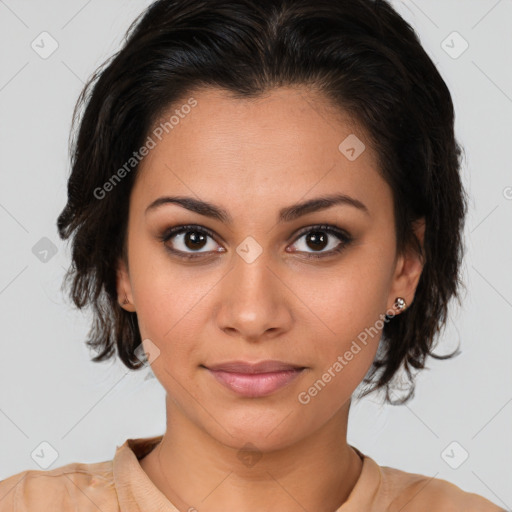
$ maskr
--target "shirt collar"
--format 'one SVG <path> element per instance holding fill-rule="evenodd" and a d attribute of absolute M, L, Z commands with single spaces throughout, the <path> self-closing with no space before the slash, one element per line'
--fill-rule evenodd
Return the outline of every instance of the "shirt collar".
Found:
<path fill-rule="evenodd" d="M 145 512 L 149 510 L 157 510 L 161 512 L 179 512 L 159 489 L 154 485 L 140 465 L 139 461 L 159 443 L 163 436 L 162 435 L 147 438 L 135 439 L 127 439 L 123 445 L 117 447 L 113 462 L 113 475 L 118 497 L 120 512 Z"/>

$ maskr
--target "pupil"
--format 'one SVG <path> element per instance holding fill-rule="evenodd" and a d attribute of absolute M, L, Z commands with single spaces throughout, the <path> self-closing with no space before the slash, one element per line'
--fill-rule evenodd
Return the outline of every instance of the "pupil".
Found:
<path fill-rule="evenodd" d="M 310 248 L 317 249 L 321 249 L 325 248 L 326 244 L 326 238 L 325 233 L 321 232 L 311 232 L 308 238 L 308 245 L 310 242 L 314 245 Z"/>

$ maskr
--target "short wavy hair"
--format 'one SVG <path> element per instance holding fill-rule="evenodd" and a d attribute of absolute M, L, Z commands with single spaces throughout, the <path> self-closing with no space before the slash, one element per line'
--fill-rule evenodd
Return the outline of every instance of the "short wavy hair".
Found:
<path fill-rule="evenodd" d="M 363 382 L 370 385 L 362 396 L 378 389 L 386 390 L 386 401 L 394 405 L 404 403 L 414 395 L 414 369 L 424 369 L 427 355 L 443 360 L 454 355 L 437 356 L 432 350 L 447 319 L 448 304 L 452 297 L 460 298 L 460 269 L 463 253 L 463 228 L 468 203 L 460 176 L 461 147 L 454 136 L 454 110 L 450 92 L 412 27 L 385 0 L 159 0 L 150 5 L 129 27 L 121 49 L 104 62 L 91 76 L 76 102 L 70 139 L 71 173 L 68 182 L 68 200 L 56 223 L 62 240 L 73 235 L 72 264 L 64 277 L 71 299 L 78 308 L 92 307 L 94 316 L 86 344 L 96 351 L 95 363 L 117 355 L 128 369 L 137 369 L 143 366 L 135 351 L 142 344 L 135 313 L 128 312 L 119 306 L 116 283 L 116 264 L 120 256 L 126 261 L 126 235 L 130 192 L 137 172 L 138 164 L 104 198 L 96 193 L 142 145 L 153 127 L 169 107 L 201 87 L 220 88 L 231 92 L 235 98 L 254 98 L 280 86 L 306 86 L 320 92 L 361 126 L 378 156 L 379 172 L 392 189 L 398 252 L 412 245 L 425 262 L 411 306 L 384 324 L 378 354 Z M 410 394 L 394 402 L 390 393 L 400 369 L 406 370 Z M 423 248 L 413 232 L 414 221 L 424 216 L 426 223 Z"/>

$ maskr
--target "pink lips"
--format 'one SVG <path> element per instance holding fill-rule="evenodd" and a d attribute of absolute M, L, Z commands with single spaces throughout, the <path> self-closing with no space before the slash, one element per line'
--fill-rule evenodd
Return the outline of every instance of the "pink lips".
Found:
<path fill-rule="evenodd" d="M 254 364 L 241 361 L 232 361 L 215 365 L 209 366 L 208 369 L 213 376 L 224 386 L 240 395 L 247 397 L 259 397 L 266 396 L 285 386 L 301 374 L 304 368 L 280 361 L 273 361 L 269 360 Z"/>

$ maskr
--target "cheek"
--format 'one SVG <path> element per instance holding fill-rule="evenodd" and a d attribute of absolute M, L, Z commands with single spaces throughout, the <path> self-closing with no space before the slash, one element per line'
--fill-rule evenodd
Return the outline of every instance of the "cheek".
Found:
<path fill-rule="evenodd" d="M 302 276 L 303 289 L 307 291 L 307 304 L 317 315 L 320 321 L 315 323 L 321 330 L 322 335 L 311 333 L 312 338 L 318 340 L 309 348 L 318 364 L 307 383 L 314 386 L 311 397 L 316 393 L 323 395 L 319 402 L 338 400 L 342 397 L 347 399 L 363 378 L 374 360 L 384 325 L 388 294 L 391 281 L 393 256 L 392 251 L 373 251 L 368 247 L 360 247 L 351 256 L 346 258 L 335 270 L 331 269 L 331 275 L 308 279 L 307 273 Z"/>
<path fill-rule="evenodd" d="M 183 397 L 183 385 L 192 392 L 193 384 L 189 379 L 193 364 L 199 357 L 197 344 L 192 341 L 197 338 L 194 322 L 195 306 L 202 296 L 173 286 L 173 282 L 167 282 L 164 287 L 164 281 L 160 279 L 155 281 L 148 280 L 147 284 L 153 282 L 155 286 L 139 288 L 137 312 L 140 332 L 143 340 L 148 339 L 152 341 L 150 345 L 157 357 L 151 357 L 151 370 L 157 379 L 171 397 Z M 168 289 L 172 285 L 172 292 Z"/>
<path fill-rule="evenodd" d="M 302 296 L 307 298 L 304 301 L 319 318 L 330 338 L 342 340 L 345 344 L 349 339 L 355 339 L 364 329 L 373 326 L 382 314 L 386 312 L 389 289 L 391 284 L 392 268 L 392 254 L 388 254 L 384 251 L 371 251 L 369 247 L 359 247 L 338 265 L 321 274 L 317 271 L 303 272 L 299 284 Z"/>
<path fill-rule="evenodd" d="M 377 351 L 384 324 L 386 280 L 377 275 L 366 274 L 368 281 L 366 283 L 359 273 L 356 272 L 335 277 L 329 289 L 317 288 L 315 294 L 310 296 L 313 303 L 312 309 L 318 311 L 323 325 L 321 329 L 323 336 L 318 333 L 311 333 L 311 339 L 317 339 L 314 343 L 306 341 L 309 346 L 307 350 L 316 364 L 302 385 L 297 398 L 304 408 L 310 418 L 314 418 L 315 425 L 323 423 L 336 411 L 338 406 L 346 402 L 363 379 L 373 362 Z"/>
<path fill-rule="evenodd" d="M 155 376 L 160 366 L 177 373 L 184 369 L 183 361 L 195 361 L 198 336 L 202 325 L 204 326 L 208 295 L 215 286 L 219 278 L 217 273 L 196 267 L 180 267 L 169 259 L 165 253 L 156 249 L 149 249 L 140 255 L 134 254 L 132 266 L 132 290 L 137 308 L 138 323 L 142 339 L 150 339 L 160 352 L 160 359 L 154 362 Z"/>

